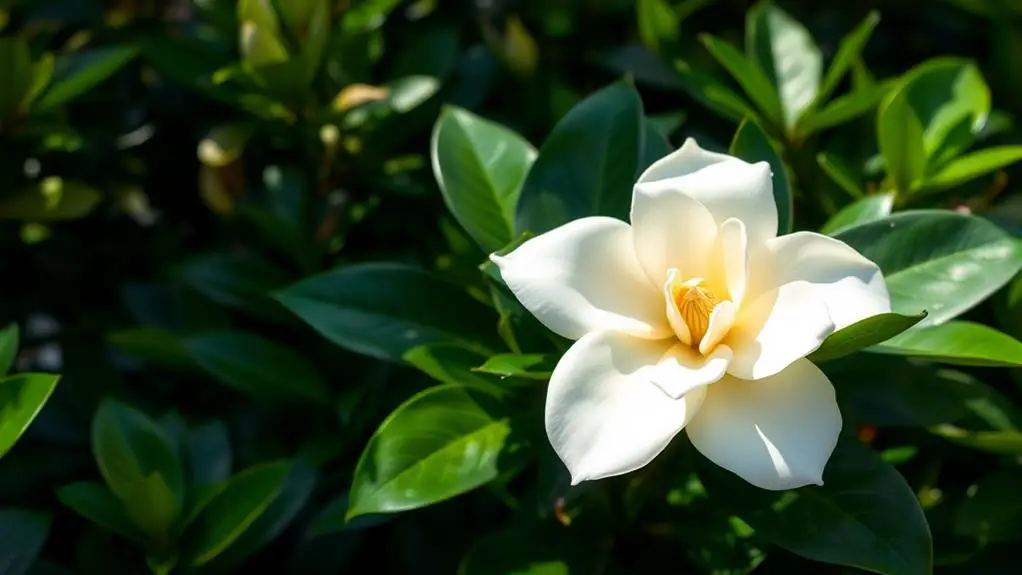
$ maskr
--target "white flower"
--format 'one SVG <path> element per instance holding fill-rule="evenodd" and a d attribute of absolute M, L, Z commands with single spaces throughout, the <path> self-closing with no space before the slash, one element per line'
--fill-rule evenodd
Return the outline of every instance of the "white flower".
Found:
<path fill-rule="evenodd" d="M 776 237 L 778 220 L 768 163 L 750 164 L 731 156 L 704 151 L 690 138 L 683 147 L 647 168 L 634 188 L 630 224 L 604 216 L 578 219 L 531 239 L 506 256 L 491 256 L 512 292 L 548 329 L 576 341 L 560 360 L 550 379 L 546 405 L 546 429 L 552 445 L 571 473 L 573 483 L 628 473 L 650 463 L 684 427 L 695 448 L 713 462 L 761 488 L 777 490 L 822 483 L 823 470 L 837 442 L 842 423 L 833 388 L 826 376 L 805 357 L 835 331 L 870 316 L 890 311 L 889 296 L 879 268 L 843 242 L 807 231 Z"/>

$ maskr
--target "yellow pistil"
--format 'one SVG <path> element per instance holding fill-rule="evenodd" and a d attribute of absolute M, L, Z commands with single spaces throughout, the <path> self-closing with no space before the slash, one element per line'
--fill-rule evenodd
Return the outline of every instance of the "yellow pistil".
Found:
<path fill-rule="evenodd" d="M 702 278 L 696 278 L 685 282 L 675 291 L 674 297 L 677 308 L 681 317 L 689 329 L 693 345 L 697 347 L 705 335 L 709 325 L 709 319 L 712 311 L 719 301 L 711 291 L 699 286 L 702 282 Z"/>

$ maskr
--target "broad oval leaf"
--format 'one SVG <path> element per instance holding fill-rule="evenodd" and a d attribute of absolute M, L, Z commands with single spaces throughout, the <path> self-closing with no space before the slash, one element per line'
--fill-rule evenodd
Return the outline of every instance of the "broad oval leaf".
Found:
<path fill-rule="evenodd" d="M 821 234 L 834 235 L 850 228 L 875 221 L 890 215 L 893 207 L 894 195 L 889 192 L 864 197 L 846 206 L 828 220 L 821 229 Z"/>
<path fill-rule="evenodd" d="M 448 208 L 457 220 L 487 254 L 498 250 L 514 239 L 516 235 L 514 230 L 516 210 L 523 183 L 536 157 L 536 151 L 529 142 L 511 130 L 455 106 L 444 109 L 434 128 L 431 141 L 431 152 L 433 171 Z"/>
<path fill-rule="evenodd" d="M 93 188 L 79 182 L 65 181 L 59 177 L 53 176 L 44 179 L 0 201 L 0 219 L 10 219 L 40 221 L 56 221 L 81 218 L 89 214 L 102 198 L 101 194 Z"/>
<path fill-rule="evenodd" d="M 237 390 L 264 398 L 290 399 L 325 404 L 329 396 L 329 391 L 325 380 L 318 370 L 293 350 L 257 335 L 243 332 L 222 331 L 195 335 L 184 340 L 184 345 L 195 362 L 221 382 Z"/>
<path fill-rule="evenodd" d="M 910 330 L 870 349 L 875 352 L 916 357 L 949 364 L 975 366 L 1006 366 L 1015 367 L 1022 366 L 1022 343 L 1006 334 L 984 325 L 972 322 L 956 320 L 934 326 Z"/>
<path fill-rule="evenodd" d="M 918 186 L 920 191 L 930 193 L 944 190 L 972 180 L 982 175 L 1008 166 L 1022 159 L 1022 146 L 1004 146 L 980 150 L 960 157 L 950 161 L 936 173 L 928 177 Z"/>
<path fill-rule="evenodd" d="M 401 264 L 371 263 L 344 267 L 303 280 L 276 293 L 278 300 L 327 339 L 348 350 L 398 362 L 407 350 L 422 344 L 442 341 L 461 342 L 474 349 L 490 350 L 502 347 L 495 332 L 497 317 L 492 311 L 471 297 L 458 286 L 424 270 Z"/>
<path fill-rule="evenodd" d="M 450 498 L 492 481 L 500 475 L 502 459 L 508 455 L 511 423 L 492 396 L 459 385 L 442 385 L 425 390 L 409 399 L 388 416 L 371 438 L 360 458 L 354 474 L 347 519 L 370 513 L 396 512 L 418 508 Z"/>
<path fill-rule="evenodd" d="M 115 533 L 139 545 L 145 545 L 144 539 L 132 523 L 126 512 L 123 504 L 106 485 L 90 482 L 78 482 L 62 486 L 56 490 L 56 494 L 59 501 L 92 523 Z"/>
<path fill-rule="evenodd" d="M 41 512 L 16 508 L 0 509 L 0 574 L 5 575 L 24 575 L 30 568 L 43 546 L 49 533 L 52 516 Z"/>
<path fill-rule="evenodd" d="M 32 422 L 44 405 L 56 386 L 60 376 L 42 373 L 22 373 L 0 379 L 0 457 L 7 453 Z"/>
<path fill-rule="evenodd" d="M 903 315 L 895 313 L 884 313 L 864 319 L 848 326 L 830 335 L 817 350 L 807 357 L 814 362 L 822 362 L 838 358 L 885 341 L 907 330 L 922 321 L 927 314 L 923 313 L 916 315 Z"/>
<path fill-rule="evenodd" d="M 679 73 L 678 82 L 681 88 L 694 98 L 723 117 L 738 123 L 742 122 L 745 118 L 757 118 L 761 115 L 746 101 L 729 87 L 716 79 L 699 71 L 684 61 L 676 60 L 675 67 Z"/>
<path fill-rule="evenodd" d="M 185 534 L 184 554 L 189 565 L 199 566 L 208 563 L 239 539 L 267 509 L 280 493 L 292 467 L 291 461 L 280 461 L 253 466 L 231 477 L 195 518 Z"/>
<path fill-rule="evenodd" d="M 788 175 L 787 169 L 768 137 L 761 127 L 751 119 L 746 119 L 740 125 L 734 136 L 730 146 L 730 154 L 752 163 L 764 161 L 770 164 L 773 182 L 772 188 L 778 215 L 778 236 L 790 233 L 793 227 L 793 196 Z"/>
<path fill-rule="evenodd" d="M 981 545 L 1013 541 L 1022 536 L 1022 499 L 1015 496 L 1022 476 L 1017 469 L 1005 469 L 988 473 L 966 491 L 964 499 L 959 503 L 955 511 L 954 529 L 956 534 L 977 539 Z"/>
<path fill-rule="evenodd" d="M 879 148 L 884 160 L 888 175 L 898 192 L 907 193 L 925 172 L 927 157 L 924 145 L 924 125 L 908 102 L 904 88 L 890 93 L 879 108 L 877 130 Z"/>
<path fill-rule="evenodd" d="M 105 46 L 98 48 L 73 54 L 56 61 L 53 81 L 48 88 L 33 104 L 32 111 L 38 113 L 52 110 L 76 98 L 115 73 L 132 60 L 137 53 L 133 47 L 119 46 Z"/>
<path fill-rule="evenodd" d="M 0 331 L 0 376 L 9 372 L 15 363 L 19 346 L 19 330 L 17 324 L 11 323 Z"/>
<path fill-rule="evenodd" d="M 938 210 L 903 211 L 866 224 L 847 229 L 834 235 L 878 264 L 885 276 L 892 303 L 892 312 L 913 314 L 925 311 L 929 314 L 919 327 L 943 323 L 970 309 L 1006 283 L 1022 268 L 1022 244 L 989 221 L 968 215 Z"/>
<path fill-rule="evenodd" d="M 627 219 L 637 167 L 643 154 L 643 105 L 634 87 L 621 80 L 596 92 L 571 109 L 557 124 L 540 149 L 538 158 L 526 178 L 517 209 L 516 227 L 519 233 L 527 231 L 539 234 L 572 220 L 588 216 L 601 215 Z"/>

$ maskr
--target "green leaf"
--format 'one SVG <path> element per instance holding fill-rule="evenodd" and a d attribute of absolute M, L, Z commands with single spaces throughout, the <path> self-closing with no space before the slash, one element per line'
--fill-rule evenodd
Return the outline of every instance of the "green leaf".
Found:
<path fill-rule="evenodd" d="M 918 327 L 942 323 L 970 309 L 1008 282 L 1022 267 L 1022 244 L 988 220 L 953 212 L 937 210 L 918 210 L 902 212 L 836 233 L 835 237 L 847 243 L 869 259 L 877 263 L 883 272 L 892 301 L 892 311 L 904 314 L 913 314 L 926 310 L 929 315 Z"/>
<path fill-rule="evenodd" d="M 181 337 L 166 330 L 148 327 L 137 327 L 112 332 L 106 335 L 107 342 L 134 357 L 163 366 L 181 368 L 189 370 L 196 367 Z"/>
<path fill-rule="evenodd" d="M 217 484 L 227 480 L 230 476 L 232 465 L 232 451 L 226 426 L 220 421 L 214 421 L 189 430 L 186 440 L 189 474 L 189 489 L 194 489 Z"/>
<path fill-rule="evenodd" d="M 20 112 L 21 105 L 25 96 L 31 88 L 33 77 L 33 72 L 30 49 L 28 43 L 20 38 L 12 37 L 0 38 L 0 85 L 4 85 L 4 90 L 0 94 L 0 120 L 5 120 Z"/>
<path fill-rule="evenodd" d="M 462 561 L 458 571 L 458 575 L 559 575 L 604 573 L 610 550 L 603 542 L 594 541 L 570 529 L 565 529 L 539 522 L 532 524 L 521 522 L 482 536 L 476 540 Z"/>
<path fill-rule="evenodd" d="M 329 391 L 325 380 L 318 370 L 289 348 L 251 333 L 224 331 L 195 335 L 184 340 L 184 345 L 195 362 L 224 384 L 235 389 L 261 398 L 303 401 L 322 405 L 328 401 Z"/>
<path fill-rule="evenodd" d="M 105 529 L 118 534 L 132 542 L 141 545 L 145 544 L 143 538 L 138 532 L 128 516 L 122 503 L 105 484 L 89 482 L 78 482 L 59 487 L 56 492 L 57 497 L 61 503 L 68 507 L 89 521 Z"/>
<path fill-rule="evenodd" d="M 816 98 L 823 67 L 822 54 L 807 29 L 788 14 L 768 0 L 763 0 L 754 5 L 746 14 L 747 45 L 745 50 L 761 70 L 765 71 L 779 96 L 785 127 L 790 131 L 804 111 Z"/>
<path fill-rule="evenodd" d="M 710 53 L 740 85 L 747 96 L 756 104 L 771 123 L 779 125 L 784 124 L 784 116 L 776 88 L 766 74 L 755 63 L 744 56 L 739 50 L 729 43 L 707 34 L 702 34 L 700 40 Z"/>
<path fill-rule="evenodd" d="M 879 22 L 880 16 L 878 12 L 872 10 L 863 21 L 855 29 L 842 39 L 840 45 L 819 89 L 815 103 L 820 105 L 828 99 L 848 71 L 859 58 L 861 53 L 871 36 L 874 29 Z"/>
<path fill-rule="evenodd" d="M 519 200 L 516 223 L 518 233 L 527 231 L 539 234 L 577 218 L 600 215 L 626 219 L 630 208 L 631 194 L 639 161 L 642 156 L 643 128 L 643 105 L 634 87 L 621 80 L 593 94 L 571 109 L 557 124 L 541 147 L 538 157 L 527 177 Z"/>
<path fill-rule="evenodd" d="M 1022 454 L 1022 433 L 1015 431 L 976 431 L 968 430 L 949 424 L 941 424 L 931 428 L 930 431 L 952 443 L 973 449 L 1001 455 L 1015 455 Z"/>
<path fill-rule="evenodd" d="M 57 375 L 41 373 L 21 373 L 0 379 L 0 457 L 7 453 L 32 422 L 42 408 L 53 391 L 60 377 Z"/>
<path fill-rule="evenodd" d="M 478 367 L 477 371 L 505 377 L 512 377 L 541 380 L 549 379 L 557 362 L 557 357 L 547 354 L 528 354 L 524 355 L 508 354 L 501 354 L 490 357 L 482 366 Z"/>
<path fill-rule="evenodd" d="M 180 275 L 186 285 L 219 304 L 251 313 L 260 318 L 279 321 L 290 317 L 270 295 L 272 291 L 288 284 L 292 279 L 290 274 L 260 257 L 249 253 L 215 252 L 201 255 L 186 262 L 180 269 Z"/>
<path fill-rule="evenodd" d="M 1022 498 L 1015 496 L 1022 477 L 1016 469 L 995 471 L 984 476 L 974 485 L 965 490 L 965 497 L 958 505 L 955 511 L 954 531 L 958 535 L 977 539 L 981 545 L 1014 541 L 1022 536 Z"/>
<path fill-rule="evenodd" d="M 46 112 L 64 105 L 83 94 L 121 69 L 136 56 L 136 51 L 133 47 L 117 46 L 106 46 L 77 53 L 58 59 L 55 64 L 54 78 L 47 89 L 35 102 L 31 108 L 34 113 Z"/>
<path fill-rule="evenodd" d="M 46 178 L 15 194 L 0 200 L 0 219 L 12 219 L 38 221 L 54 221 L 80 218 L 89 214 L 102 197 L 98 191 L 82 183 L 63 180 L 59 177 L 54 176 Z"/>
<path fill-rule="evenodd" d="M 326 338 L 344 348 L 378 358 L 399 361 L 406 350 L 423 344 L 442 341 L 461 342 L 474 349 L 500 348 L 500 343 L 495 333 L 496 317 L 493 312 L 472 298 L 458 286 L 426 271 L 400 264 L 373 263 L 349 266 L 308 278 L 276 293 L 277 299 Z"/>
<path fill-rule="evenodd" d="M 931 574 L 933 545 L 926 519 L 912 490 L 899 473 L 870 449 L 852 438 L 842 438 L 831 457 L 824 474 L 823 485 L 781 492 L 774 492 L 757 489 L 730 473 L 705 461 L 700 476 L 712 500 L 728 507 L 762 536 L 791 552 L 811 560 L 853 567 L 885 575 Z"/>
<path fill-rule="evenodd" d="M 458 385 L 441 385 L 423 391 L 406 401 L 387 417 L 374 434 L 360 457 L 354 476 L 347 519 L 370 513 L 387 513 L 415 509 L 439 502 L 490 482 L 500 476 L 503 460 L 515 445 L 509 443 L 512 427 L 508 417 L 500 413 L 492 398 L 480 392 Z"/>
<path fill-rule="evenodd" d="M 525 179 L 536 157 L 536 150 L 522 137 L 508 129 L 456 107 L 446 107 L 437 121 L 432 135 L 431 152 L 433 171 L 448 208 L 457 220 L 487 254 L 501 248 L 515 238 L 514 223 L 518 200 Z"/>
<path fill-rule="evenodd" d="M 354 531 L 386 523 L 396 516 L 388 514 L 362 515 L 347 521 L 345 516 L 349 507 L 349 494 L 345 492 L 330 500 L 316 515 L 309 526 L 307 532 L 307 536 L 316 537 L 343 531 Z"/>
<path fill-rule="evenodd" d="M 505 391 L 496 379 L 484 374 L 477 373 L 472 370 L 485 360 L 486 355 L 459 344 L 443 343 L 435 343 L 416 347 L 409 350 L 404 354 L 405 361 L 441 383 L 462 385 L 476 388 L 489 393 L 499 395 Z"/>
<path fill-rule="evenodd" d="M 223 552 L 242 536 L 267 509 L 281 492 L 292 466 L 291 462 L 283 461 L 262 464 L 251 467 L 233 476 L 200 513 L 185 533 L 184 555 L 188 564 L 198 566 L 206 564 Z"/>
<path fill-rule="evenodd" d="M 14 367 L 17 356 L 19 345 L 19 331 L 17 323 L 12 323 L 0 330 L 0 376 L 7 373 Z"/>
<path fill-rule="evenodd" d="M 679 16 L 666 0 L 636 0 L 636 14 L 639 37 L 645 47 L 655 54 L 660 54 L 674 46 L 679 38 L 681 22 Z"/>
<path fill-rule="evenodd" d="M 894 198 L 893 193 L 882 193 L 864 197 L 846 206 L 826 222 L 820 232 L 829 235 L 834 235 L 850 228 L 884 218 L 891 214 Z"/>
<path fill-rule="evenodd" d="M 793 197 L 787 170 L 766 134 L 760 126 L 751 119 L 747 119 L 740 124 L 731 143 L 729 153 L 751 163 L 765 161 L 770 164 L 773 178 L 773 193 L 778 215 L 778 235 L 783 235 L 791 232 L 793 227 Z"/>
<path fill-rule="evenodd" d="M 907 330 L 920 322 L 927 315 L 923 313 L 916 315 L 902 315 L 895 313 L 884 313 L 861 320 L 838 331 L 829 336 L 818 349 L 807 357 L 815 363 L 818 363 L 842 357 L 885 341 Z"/>
<path fill-rule="evenodd" d="M 49 533 L 52 517 L 48 514 L 24 509 L 8 508 L 0 510 L 0 559 L 0 571 L 4 575 L 24 575 L 29 570 L 43 546 Z"/>
<path fill-rule="evenodd" d="M 908 102 L 903 88 L 889 94 L 879 108 L 877 130 L 879 147 L 888 173 L 897 191 L 907 193 L 915 182 L 923 176 L 926 165 L 926 152 L 924 146 L 924 125 Z"/>
<path fill-rule="evenodd" d="M 822 152 L 817 155 L 817 162 L 823 171 L 837 184 L 854 198 L 862 198 L 864 187 L 861 178 L 848 167 L 841 158 L 833 154 Z M 887 193 L 882 195 L 889 196 Z"/>
<path fill-rule="evenodd" d="M 873 109 L 890 90 L 890 86 L 884 82 L 867 88 L 860 89 L 834 99 L 821 110 L 810 113 L 800 122 L 798 127 L 803 137 L 823 129 L 843 124 Z"/>
<path fill-rule="evenodd" d="M 972 180 L 982 175 L 1005 167 L 1022 159 L 1022 146 L 1004 146 L 980 150 L 952 160 L 936 173 L 928 177 L 918 185 L 917 190 L 923 192 L 930 193 L 944 190 Z"/>
<path fill-rule="evenodd" d="M 688 63 L 678 60 L 674 64 L 680 75 L 678 81 L 683 89 L 692 97 L 723 117 L 731 120 L 736 123 L 741 123 L 746 117 L 759 118 L 759 113 L 739 95 L 717 80 L 692 68 Z"/>
<path fill-rule="evenodd" d="M 973 366 L 1006 366 L 1015 367 L 1022 366 L 1022 343 L 1008 335 L 984 325 L 966 321 L 956 320 L 934 326 L 908 331 L 871 349 L 875 352 L 916 357 L 949 364 Z"/>
<path fill-rule="evenodd" d="M 143 413 L 114 400 L 106 399 L 101 403 L 94 416 L 92 426 L 92 447 L 101 474 L 114 495 L 122 502 L 132 523 L 159 545 L 167 544 L 174 525 L 181 515 L 184 503 L 184 482 L 182 468 L 176 452 L 160 427 Z"/>
<path fill-rule="evenodd" d="M 647 117 L 643 123 L 643 156 L 638 165 L 637 164 L 636 178 L 651 165 L 655 162 L 671 153 L 673 149 L 666 136 L 659 131 L 654 125 L 653 121 Z"/>

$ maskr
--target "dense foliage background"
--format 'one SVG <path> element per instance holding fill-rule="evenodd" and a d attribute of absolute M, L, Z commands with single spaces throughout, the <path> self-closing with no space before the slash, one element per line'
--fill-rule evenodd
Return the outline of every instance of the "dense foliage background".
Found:
<path fill-rule="evenodd" d="M 1021 265 L 1022 197 L 1019 191 L 1022 99 L 1022 3 L 1011 0 L 826 2 L 778 1 L 776 6 L 732 0 L 285 0 L 0 0 L 0 321 L 0 365 L 15 374 L 0 383 L 0 447 L 11 448 L 0 462 L 0 574 L 217 573 L 261 568 L 274 573 L 785 573 L 804 568 L 816 573 L 1017 573 L 1022 526 L 1022 376 L 1022 281 L 1013 278 Z M 520 236 L 505 214 L 486 223 L 457 193 L 474 185 L 516 195 L 530 166 L 543 166 L 545 181 L 583 187 L 635 159 L 613 155 L 613 146 L 632 137 L 620 106 L 644 113 L 637 125 L 651 159 L 694 136 L 703 147 L 773 161 L 792 189 L 796 229 L 848 231 L 845 239 L 881 263 L 952 278 L 939 286 L 948 309 L 927 309 L 932 326 L 965 312 L 944 331 L 823 365 L 837 388 L 848 434 L 828 470 L 828 486 L 774 502 L 699 467 L 681 439 L 644 472 L 573 488 L 542 432 L 545 375 L 568 343 L 545 332 L 504 293 L 485 257 Z M 772 28 L 797 28 L 801 22 L 819 47 L 827 95 L 799 119 L 770 98 L 778 77 L 742 68 Z M 914 214 L 929 228 L 878 247 L 859 224 L 887 216 L 893 209 L 945 209 Z M 518 142 L 520 157 L 493 174 L 473 154 L 502 141 Z M 534 233 L 577 207 L 567 201 L 531 212 Z M 906 98 L 890 98 L 890 91 L 920 66 L 931 66 Z M 485 449 L 500 461 L 468 457 L 471 449 Z M 388 415 L 414 396 L 412 413 Z M 901 288 L 936 294 L 926 281 Z M 994 147 L 996 151 L 953 164 L 968 153 Z M 836 61 L 845 68 L 832 82 L 826 76 Z"/>

